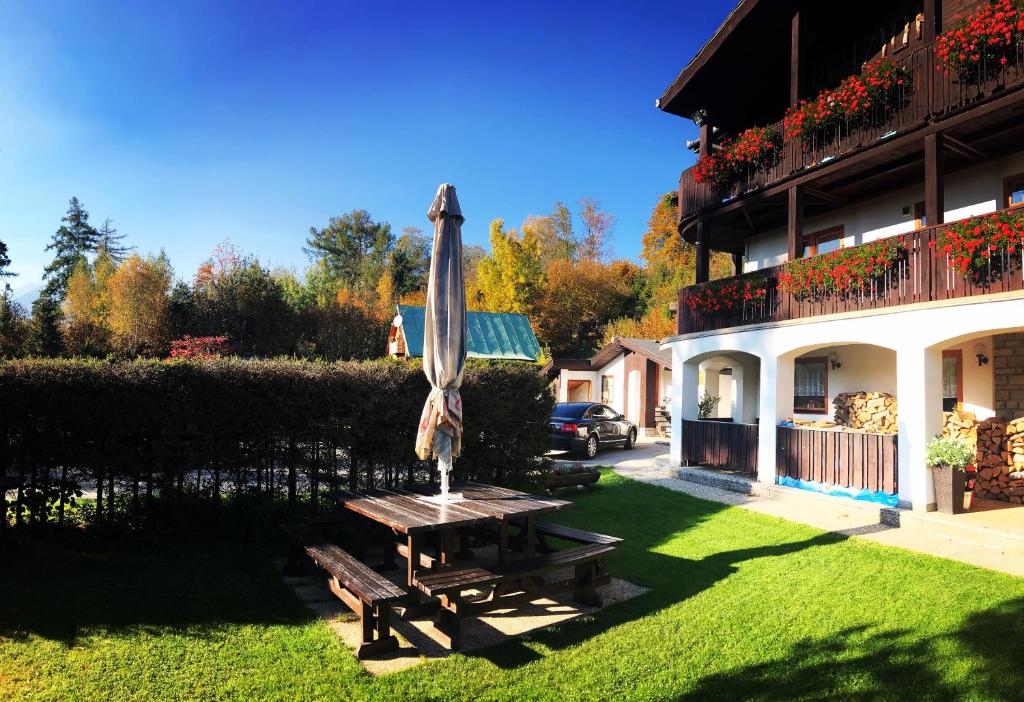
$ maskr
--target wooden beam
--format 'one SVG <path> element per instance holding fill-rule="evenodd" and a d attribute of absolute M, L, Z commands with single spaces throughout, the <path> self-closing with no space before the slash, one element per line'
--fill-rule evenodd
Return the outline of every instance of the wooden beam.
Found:
<path fill-rule="evenodd" d="M 946 147 L 950 150 L 961 155 L 976 161 L 981 161 L 987 159 L 988 155 L 984 152 L 948 134 L 943 134 Z"/>
<path fill-rule="evenodd" d="M 922 36 L 922 41 L 926 43 L 934 40 L 937 34 L 941 33 L 941 12 L 942 0 L 924 0 L 923 4 L 924 22 L 924 30 Z"/>
<path fill-rule="evenodd" d="M 925 214 L 927 225 L 932 226 L 943 223 L 944 203 L 944 179 L 943 164 L 944 134 L 940 132 L 927 135 L 924 140 L 925 162 Z"/>
<path fill-rule="evenodd" d="M 802 249 L 804 208 L 804 195 L 802 186 L 794 186 L 788 190 L 788 214 L 787 239 L 788 261 L 797 260 Z"/>
<path fill-rule="evenodd" d="M 749 213 L 747 208 L 742 208 L 741 211 L 752 233 L 756 233 L 756 228 Z"/>
<path fill-rule="evenodd" d="M 711 156 L 713 150 L 713 127 L 706 118 L 704 122 L 699 128 L 699 157 Z"/>
<path fill-rule="evenodd" d="M 709 276 L 710 250 L 708 245 L 709 235 L 709 227 L 702 219 L 697 221 L 696 238 L 696 260 L 695 283 L 699 284 L 709 281 Z"/>
<path fill-rule="evenodd" d="M 836 204 L 842 204 L 846 202 L 846 200 L 840 196 L 825 192 L 819 189 L 809 187 L 805 187 L 804 191 L 806 195 L 828 202 Z"/>
<path fill-rule="evenodd" d="M 801 43 L 802 36 L 801 23 L 801 12 L 795 11 L 791 21 L 791 45 L 790 68 L 790 105 L 794 107 L 799 104 L 800 94 L 803 87 L 801 78 L 802 74 Z"/>

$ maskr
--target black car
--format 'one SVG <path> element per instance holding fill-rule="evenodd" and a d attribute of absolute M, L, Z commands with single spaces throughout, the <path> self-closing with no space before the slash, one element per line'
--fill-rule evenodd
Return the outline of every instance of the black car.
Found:
<path fill-rule="evenodd" d="M 579 455 L 594 458 L 600 448 L 613 445 L 630 450 L 635 444 L 638 433 L 637 427 L 621 414 L 604 404 L 587 402 L 556 403 L 550 419 L 554 448 L 558 450 L 567 450 Z"/>

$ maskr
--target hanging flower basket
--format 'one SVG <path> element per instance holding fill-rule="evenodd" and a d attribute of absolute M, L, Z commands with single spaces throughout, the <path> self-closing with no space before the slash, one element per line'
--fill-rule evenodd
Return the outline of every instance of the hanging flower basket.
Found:
<path fill-rule="evenodd" d="M 707 183 L 719 186 L 725 186 L 745 176 L 764 168 L 774 166 L 781 156 L 782 137 L 775 128 L 770 127 L 751 127 L 733 139 L 722 143 L 716 153 L 701 158 L 692 170 L 695 183 Z"/>
<path fill-rule="evenodd" d="M 1005 65 L 1016 63 L 1020 48 L 1024 42 L 1024 0 L 999 0 L 987 3 L 974 12 L 957 20 L 949 30 L 936 37 L 935 46 L 937 68 L 948 74 L 953 73 L 970 82 L 979 82 L 989 79 Z"/>
<path fill-rule="evenodd" d="M 769 281 L 761 275 L 743 278 L 727 278 L 709 282 L 686 298 L 685 303 L 692 311 L 707 315 L 740 312 L 747 306 L 763 302 L 767 297 Z"/>
<path fill-rule="evenodd" d="M 800 299 L 818 299 L 863 292 L 873 284 L 882 280 L 907 253 L 906 245 L 899 239 L 885 239 L 878 241 L 814 257 L 797 259 L 786 264 L 779 278 L 779 289 L 790 294 Z"/>
<path fill-rule="evenodd" d="M 868 123 L 881 111 L 885 111 L 898 106 L 910 92 L 912 75 L 907 67 L 898 65 L 889 60 L 881 60 L 867 67 L 861 74 L 847 77 L 834 89 L 821 91 L 815 99 L 802 100 L 798 106 L 787 111 L 783 128 L 785 139 L 790 142 L 809 141 L 816 135 L 831 129 L 849 128 Z"/>
<path fill-rule="evenodd" d="M 960 272 L 965 278 L 978 283 L 989 281 L 1003 272 L 1003 267 L 1012 258 L 1016 261 L 1016 254 L 1024 248 L 1024 209 L 1008 209 L 949 225 L 939 233 L 935 240 L 928 243 L 936 256 L 947 258 L 951 267 Z"/>

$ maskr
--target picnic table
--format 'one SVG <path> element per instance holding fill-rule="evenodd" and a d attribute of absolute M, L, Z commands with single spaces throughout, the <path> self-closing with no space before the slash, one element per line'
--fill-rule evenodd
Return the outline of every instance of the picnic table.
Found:
<path fill-rule="evenodd" d="M 335 494 L 340 507 L 391 529 L 400 539 L 395 545 L 396 553 L 406 559 L 406 607 L 402 618 L 409 618 L 424 610 L 423 595 L 438 599 L 443 616 L 434 622 L 437 629 L 453 650 L 460 647 L 463 614 L 494 610 L 512 601 L 499 596 L 498 588 L 506 584 L 524 590 L 518 600 L 534 598 L 541 594 L 573 589 L 574 599 L 591 604 L 597 604 L 596 586 L 609 581 L 603 569 L 603 557 L 616 547 L 618 538 L 541 523 L 536 517 L 571 506 L 572 502 L 474 482 L 460 482 L 452 486 L 464 499 L 443 504 L 423 498 L 434 493 L 391 489 L 380 489 L 356 492 L 344 491 Z M 497 565 L 466 564 L 465 556 L 470 556 L 469 540 L 472 535 L 493 537 L 497 544 Z M 574 578 L 532 587 L 523 583 L 542 583 L 547 572 L 576 567 Z M 582 544 L 579 548 L 549 554 L 544 535 Z M 462 591 L 493 588 L 489 597 L 467 602 Z M 436 540 L 436 556 L 424 552 L 428 542 Z M 511 531 L 513 527 L 519 530 L 513 541 Z"/>

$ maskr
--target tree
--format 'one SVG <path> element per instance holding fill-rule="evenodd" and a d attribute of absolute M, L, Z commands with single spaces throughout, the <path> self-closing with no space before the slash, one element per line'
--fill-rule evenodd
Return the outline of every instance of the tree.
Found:
<path fill-rule="evenodd" d="M 113 225 L 113 220 L 110 218 L 105 218 L 103 225 L 97 230 L 97 250 L 104 252 L 111 257 L 111 259 L 117 263 L 122 262 L 126 257 L 135 247 L 126 246 L 122 243 L 127 236 L 119 232 Z"/>
<path fill-rule="evenodd" d="M 25 318 L 25 310 L 14 300 L 13 294 L 9 287 L 5 287 L 0 293 L 0 359 L 19 357 L 23 351 L 28 331 L 28 324 Z"/>
<path fill-rule="evenodd" d="M 466 289 L 467 311 L 483 311 L 484 297 L 479 282 L 478 269 L 480 262 L 487 258 L 487 252 L 481 245 L 463 245 L 463 269 Z"/>
<path fill-rule="evenodd" d="M 531 311 L 542 288 L 544 273 L 541 263 L 541 246 L 535 235 L 527 232 L 520 236 L 516 230 L 504 230 L 504 222 L 500 218 L 492 221 L 490 228 L 491 255 L 481 260 L 477 268 L 478 282 L 484 306 L 487 311 L 527 313 Z"/>
<path fill-rule="evenodd" d="M 195 336 L 227 336 L 239 355 L 267 357 L 291 353 L 295 347 L 295 314 L 286 301 L 284 291 L 278 281 L 254 257 L 241 255 L 230 244 L 217 247 L 210 260 L 203 263 L 197 272 L 192 295 L 193 315 L 186 333 Z"/>
<path fill-rule="evenodd" d="M 398 297 L 424 289 L 429 270 L 431 241 L 417 227 L 405 227 L 389 256 L 388 265 L 393 292 Z"/>
<path fill-rule="evenodd" d="M 669 304 L 676 301 L 679 289 L 695 284 L 696 248 L 681 236 L 678 229 L 678 196 L 674 191 L 659 198 L 649 219 L 647 232 L 643 235 L 641 257 L 646 264 L 651 308 L 666 310 Z M 732 263 L 730 255 L 712 251 L 710 266 L 710 278 L 715 279 L 732 275 Z"/>
<path fill-rule="evenodd" d="M 600 340 L 603 327 L 611 320 L 624 315 L 634 305 L 631 297 L 634 286 L 633 276 L 639 274 L 636 266 L 622 262 L 611 265 L 584 259 L 575 264 L 570 261 L 554 261 L 548 269 L 543 294 L 537 305 L 533 319 L 539 338 L 555 355 L 586 354 L 595 350 Z"/>
<path fill-rule="evenodd" d="M 602 329 L 601 346 L 608 344 L 614 337 L 636 338 L 660 340 L 675 333 L 675 321 L 668 313 L 667 309 L 651 308 L 642 318 L 621 317 L 611 321 Z"/>
<path fill-rule="evenodd" d="M 568 239 L 553 215 L 539 216 L 529 215 L 520 228 L 524 235 L 534 236 L 540 244 L 542 266 L 545 268 L 556 260 L 573 260 L 576 253 L 576 243 L 571 237 L 571 228 Z"/>
<path fill-rule="evenodd" d="M 109 329 L 106 323 L 106 312 L 104 295 L 98 286 L 94 269 L 84 257 L 80 257 L 68 279 L 62 307 L 64 315 L 64 324 L 61 330 L 65 349 L 71 356 L 102 356 L 109 351 Z"/>
<path fill-rule="evenodd" d="M 579 259 L 599 261 L 606 259 L 610 249 L 610 234 L 615 222 L 614 215 L 601 210 L 597 201 L 589 197 L 584 197 L 580 202 L 580 215 L 584 228 L 583 234 L 578 243 Z"/>
<path fill-rule="evenodd" d="M 61 355 L 64 351 L 61 331 L 62 317 L 60 307 L 56 300 L 43 290 L 33 303 L 25 345 L 26 354 L 43 357 L 52 357 Z"/>
<path fill-rule="evenodd" d="M 14 276 L 15 274 L 7 270 L 11 263 L 11 259 L 9 258 L 7 245 L 2 241 L 0 241 L 0 279 Z"/>
<path fill-rule="evenodd" d="M 113 345 L 120 352 L 130 356 L 147 355 L 164 355 L 170 336 L 170 301 L 171 272 L 162 260 L 155 258 L 143 258 L 135 254 L 126 259 L 116 270 L 109 280 L 109 324 L 113 337 Z"/>
<path fill-rule="evenodd" d="M 377 283 L 381 274 L 387 266 L 388 256 L 396 244 L 389 223 L 372 221 L 370 213 L 364 210 L 354 210 L 347 214 L 329 219 L 328 226 L 322 229 L 310 228 L 307 245 L 304 250 L 314 262 L 323 261 L 328 272 L 346 288 L 363 292 L 371 291 Z"/>
<path fill-rule="evenodd" d="M 46 293 L 58 299 L 63 297 L 69 279 L 80 259 L 97 250 L 99 235 L 95 228 L 89 224 L 89 214 L 76 197 L 72 197 L 61 225 L 53 236 L 51 242 L 45 249 L 55 251 L 53 260 L 44 270 L 43 279 L 47 281 L 45 288 Z"/>

